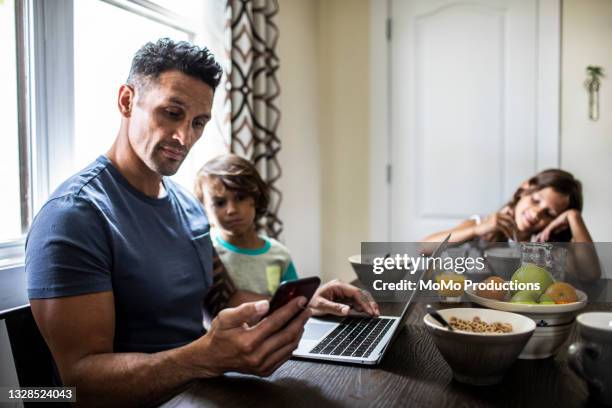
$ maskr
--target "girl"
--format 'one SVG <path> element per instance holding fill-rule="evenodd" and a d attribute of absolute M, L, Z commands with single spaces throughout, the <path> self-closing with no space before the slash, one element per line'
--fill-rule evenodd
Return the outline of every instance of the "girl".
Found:
<path fill-rule="evenodd" d="M 491 214 L 481 221 L 480 217 L 474 216 L 455 227 L 449 230 L 433 234 L 425 238 L 424 242 L 438 242 L 450 232 L 452 242 L 463 242 L 479 238 L 485 241 L 497 242 L 510 240 L 522 242 L 526 241 L 543 242 L 585 242 L 592 243 L 592 239 L 581 215 L 583 203 L 581 183 L 571 173 L 557 169 L 550 169 L 542 171 L 523 183 L 517 190 L 510 201 L 500 210 Z"/>
<path fill-rule="evenodd" d="M 452 233 L 450 242 L 463 242 L 476 239 L 488 242 L 512 241 L 517 242 L 571 242 L 580 244 L 568 246 L 567 274 L 582 280 L 595 280 L 601 276 L 600 266 L 591 236 L 581 215 L 583 205 L 582 188 L 581 184 L 571 173 L 557 169 L 549 169 L 541 172 L 527 180 L 517 189 L 512 198 L 502 209 L 489 215 L 482 222 L 479 216 L 474 216 L 449 230 L 432 234 L 424 239 L 425 242 L 440 242 L 448 233 Z"/>
<path fill-rule="evenodd" d="M 258 234 L 256 223 L 267 211 L 269 200 L 268 187 L 250 162 L 236 155 L 230 154 L 220 156 L 206 163 L 196 176 L 195 193 L 197 197 L 203 204 L 212 226 L 211 237 L 214 246 L 221 260 L 238 289 L 260 295 L 264 298 L 271 296 L 282 281 L 297 279 L 297 274 L 288 250 L 278 241 Z"/>

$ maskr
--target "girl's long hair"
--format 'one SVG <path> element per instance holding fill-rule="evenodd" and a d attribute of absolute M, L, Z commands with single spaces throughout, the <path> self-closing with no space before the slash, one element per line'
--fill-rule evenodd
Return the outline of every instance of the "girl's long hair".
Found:
<path fill-rule="evenodd" d="M 516 191 L 511 199 L 505 206 L 510 208 L 514 211 L 517 204 L 522 197 L 545 188 L 550 187 L 556 192 L 568 196 L 569 202 L 567 209 L 575 209 L 582 212 L 583 204 L 582 184 L 570 173 L 566 171 L 558 169 L 548 169 L 538 173 L 529 179 L 526 187 L 520 186 Z M 551 242 L 570 242 L 572 237 L 571 232 L 568 228 L 556 234 L 551 234 L 550 239 Z M 503 240 L 504 236 L 500 234 L 495 234 L 494 240 Z"/>

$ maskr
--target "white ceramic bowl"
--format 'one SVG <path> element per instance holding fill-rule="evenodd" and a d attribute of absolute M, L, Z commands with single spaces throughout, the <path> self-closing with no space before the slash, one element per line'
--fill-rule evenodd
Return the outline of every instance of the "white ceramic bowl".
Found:
<path fill-rule="evenodd" d="M 465 320 L 471 320 L 477 316 L 486 323 L 502 322 L 512 324 L 513 332 L 500 334 L 492 333 L 476 333 L 460 331 L 450 331 L 441 325 L 427 313 L 423 320 L 438 349 L 453 371 L 453 376 L 457 381 L 474 385 L 489 385 L 501 382 L 506 371 L 515 361 L 532 335 L 535 329 L 534 320 L 518 314 L 490 309 L 472 308 L 451 308 L 437 311 L 448 321 L 452 316 Z"/>
<path fill-rule="evenodd" d="M 534 334 L 527 343 L 519 356 L 519 359 L 539 359 L 551 357 L 559 351 L 569 336 L 574 325 L 573 319 L 570 323 L 554 326 L 536 327 Z"/>
<path fill-rule="evenodd" d="M 588 297 L 583 291 L 576 289 L 579 301 L 573 303 L 548 305 L 511 303 L 484 298 L 477 295 L 472 291 L 467 291 L 468 298 L 473 302 L 492 309 L 515 312 L 530 318 L 535 322 L 537 326 L 534 334 L 519 357 L 521 359 L 541 359 L 550 357 L 556 354 L 567 339 L 573 326 L 576 313 L 586 305 Z"/>
<path fill-rule="evenodd" d="M 596 331 L 607 332 L 612 332 L 612 312 L 590 312 L 581 314 L 577 317 L 577 321 L 583 326 Z"/>

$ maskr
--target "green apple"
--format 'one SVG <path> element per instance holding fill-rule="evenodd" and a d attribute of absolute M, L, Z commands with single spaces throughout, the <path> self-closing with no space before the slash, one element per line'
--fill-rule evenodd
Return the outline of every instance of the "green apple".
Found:
<path fill-rule="evenodd" d="M 536 300 L 538 299 L 538 295 L 534 291 L 530 291 L 524 290 L 526 291 L 519 291 L 514 294 L 511 299 L 512 304 L 513 303 L 530 304 L 537 304 Z"/>
<path fill-rule="evenodd" d="M 543 304 L 552 304 L 552 305 L 556 304 L 554 301 L 548 294 L 544 293 L 538 299 L 538 303 Z"/>
<path fill-rule="evenodd" d="M 534 264 L 528 263 L 524 263 L 513 275 L 510 281 L 514 281 L 518 283 L 539 283 L 540 290 L 532 291 L 538 294 L 533 298 L 534 302 L 554 281 L 552 275 L 545 269 Z"/>

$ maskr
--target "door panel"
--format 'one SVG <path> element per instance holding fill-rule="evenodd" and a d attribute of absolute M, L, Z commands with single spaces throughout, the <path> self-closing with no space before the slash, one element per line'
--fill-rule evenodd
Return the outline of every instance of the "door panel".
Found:
<path fill-rule="evenodd" d="M 501 207 L 521 182 L 537 170 L 537 88 L 538 66 L 537 43 L 538 1 L 494 0 L 471 2 L 443 0 L 398 0 L 392 2 L 393 36 L 391 47 L 392 163 L 394 172 L 391 196 L 392 219 L 391 236 L 392 240 L 416 240 L 437 230 L 449 227 L 473 214 L 486 214 Z"/>

